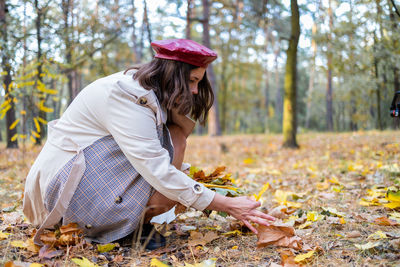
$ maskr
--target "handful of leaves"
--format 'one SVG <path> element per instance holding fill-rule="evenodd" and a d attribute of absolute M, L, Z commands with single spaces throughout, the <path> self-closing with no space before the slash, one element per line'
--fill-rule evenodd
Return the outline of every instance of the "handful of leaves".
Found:
<path fill-rule="evenodd" d="M 208 188 L 215 191 L 220 194 L 226 196 L 235 197 L 240 195 L 244 193 L 242 190 L 235 185 L 235 180 L 231 177 L 231 173 L 226 173 L 225 171 L 226 167 L 224 166 L 217 167 L 211 174 L 205 175 L 204 171 L 196 167 L 192 166 L 189 171 L 189 176 L 196 181 L 201 183 Z"/>

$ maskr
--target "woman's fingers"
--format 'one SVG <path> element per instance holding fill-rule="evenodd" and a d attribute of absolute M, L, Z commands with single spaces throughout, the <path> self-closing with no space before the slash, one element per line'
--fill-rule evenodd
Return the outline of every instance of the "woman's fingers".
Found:
<path fill-rule="evenodd" d="M 250 230 L 256 234 L 258 234 L 258 232 L 254 226 L 253 225 L 252 226 L 250 222 L 246 220 L 242 220 L 242 221 Z"/>
<path fill-rule="evenodd" d="M 272 216 L 257 210 L 253 210 L 252 214 L 251 215 L 259 217 L 267 220 L 274 221 L 276 220 L 276 218 Z"/>

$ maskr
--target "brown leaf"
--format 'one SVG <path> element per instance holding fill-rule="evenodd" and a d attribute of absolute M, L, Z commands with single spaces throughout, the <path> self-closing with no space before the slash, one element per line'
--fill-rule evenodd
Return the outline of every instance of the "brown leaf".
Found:
<path fill-rule="evenodd" d="M 119 263 L 123 261 L 123 256 L 121 255 L 116 255 L 112 261 L 113 262 Z"/>
<path fill-rule="evenodd" d="M 226 167 L 227 166 L 220 166 L 216 168 L 213 173 L 210 174 L 209 177 L 215 177 L 219 175 L 223 172 L 225 171 Z"/>
<path fill-rule="evenodd" d="M 54 232 L 48 232 L 50 233 L 45 233 L 40 235 L 40 239 L 44 244 L 53 245 L 57 242 L 57 239 Z"/>
<path fill-rule="evenodd" d="M 64 251 L 62 250 L 56 250 L 47 245 L 45 245 L 41 248 L 40 249 L 39 254 L 39 258 L 44 259 L 51 259 L 55 257 L 60 256 L 64 254 Z"/>
<path fill-rule="evenodd" d="M 285 205 L 281 205 L 281 206 L 276 207 L 272 209 L 272 210 L 267 213 L 275 218 L 284 219 L 287 217 L 287 213 L 288 209 Z"/>
<path fill-rule="evenodd" d="M 3 216 L 3 223 L 1 224 L 8 225 L 13 225 L 21 223 L 23 220 L 19 212 L 13 212 L 9 213 L 4 213 Z"/>
<path fill-rule="evenodd" d="M 195 231 L 192 231 L 190 237 L 190 238 L 188 241 L 188 245 L 190 246 L 203 245 L 203 246 L 220 237 L 217 233 L 213 232 L 207 232 L 203 237 L 203 234 L 199 232 Z"/>
<path fill-rule="evenodd" d="M 281 259 L 281 263 L 283 267 L 297 267 L 302 265 L 297 264 L 294 259 L 295 257 L 293 253 L 289 250 L 280 250 Z"/>
<path fill-rule="evenodd" d="M 186 211 L 187 209 L 187 207 L 179 203 L 175 206 L 175 212 L 174 210 L 175 215 L 177 215 Z"/>
<path fill-rule="evenodd" d="M 77 223 L 69 223 L 68 225 L 64 225 L 60 227 L 60 233 L 63 234 L 69 233 L 73 233 L 75 232 L 77 234 L 83 233 L 81 232 L 83 231 L 79 228 Z"/>
<path fill-rule="evenodd" d="M 380 218 L 376 218 L 374 221 L 377 225 L 388 226 L 394 226 L 398 225 L 398 223 L 389 219 L 390 218 L 384 217 L 378 217 Z"/>
<path fill-rule="evenodd" d="M 352 231 L 347 234 L 346 235 L 347 238 L 354 238 L 361 237 L 361 233 L 358 231 Z"/>
<path fill-rule="evenodd" d="M 258 226 L 258 238 L 257 247 L 263 247 L 271 245 L 286 247 L 293 248 L 298 250 L 302 248 L 302 242 L 300 237 L 295 236 L 295 232 L 293 227 L 288 226 L 284 225 L 272 225 L 268 226 Z"/>
<path fill-rule="evenodd" d="M 35 244 L 34 243 L 33 238 L 30 238 L 26 241 L 27 247 L 26 246 L 27 250 L 32 251 L 30 252 L 38 253 L 40 249 L 40 247 Z"/>

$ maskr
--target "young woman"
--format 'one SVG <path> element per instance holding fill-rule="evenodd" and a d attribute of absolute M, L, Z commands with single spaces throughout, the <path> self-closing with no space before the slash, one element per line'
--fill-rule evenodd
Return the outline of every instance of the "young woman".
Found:
<path fill-rule="evenodd" d="M 49 228 L 61 222 L 65 224 L 76 222 L 84 230 L 86 235 L 96 242 L 107 243 L 121 238 L 133 232 L 138 226 L 143 213 L 147 221 L 171 208 L 178 202 L 188 207 L 193 207 L 199 210 L 207 209 L 227 212 L 239 220 L 243 221 L 252 231 L 257 232 L 250 222 L 266 225 L 273 218 L 255 209 L 261 204 L 246 197 L 229 198 L 219 195 L 193 180 L 181 171 L 187 138 L 194 126 L 194 122 L 186 114 L 203 123 L 213 102 L 213 93 L 206 75 L 206 68 L 217 56 L 215 52 L 191 40 L 174 39 L 154 42 L 152 46 L 157 53 L 152 61 L 137 68 L 114 74 L 96 81 L 84 88 L 67 109 L 60 119 L 49 123 L 47 141 L 27 176 L 24 199 L 24 213 L 33 224 L 40 227 L 35 237 L 35 242 L 41 244 L 40 235 L 45 228 Z"/>

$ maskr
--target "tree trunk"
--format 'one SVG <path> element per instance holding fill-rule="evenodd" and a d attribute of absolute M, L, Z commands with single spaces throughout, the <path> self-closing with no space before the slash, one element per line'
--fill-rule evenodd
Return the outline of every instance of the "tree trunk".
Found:
<path fill-rule="evenodd" d="M 333 108 L 332 99 L 333 95 L 332 82 L 332 47 L 331 45 L 332 41 L 333 21 L 333 13 L 331 3 L 332 5 L 331 0 L 329 0 L 328 14 L 329 16 L 329 26 L 330 30 L 328 34 L 328 38 L 327 59 L 327 81 L 326 102 L 326 122 L 327 130 L 329 131 L 333 131 Z"/>
<path fill-rule="evenodd" d="M 310 128 L 310 121 L 312 102 L 312 94 L 314 90 L 315 74 L 315 65 L 317 50 L 317 44 L 315 39 L 316 37 L 318 27 L 317 26 L 317 19 L 318 19 L 316 15 L 313 15 L 312 37 L 312 44 L 311 42 L 313 54 L 312 59 L 310 71 L 309 83 L 307 92 L 306 109 L 305 128 L 308 129 Z M 319 12 L 320 6 L 320 0 L 318 4 L 316 0 L 316 5 L 317 13 Z"/>
<path fill-rule="evenodd" d="M 275 101 L 275 115 L 277 122 L 278 120 L 278 125 L 282 123 L 283 103 L 282 90 L 280 84 L 279 65 L 278 61 L 281 50 L 280 49 L 280 45 L 278 41 L 276 41 L 275 49 L 274 54 L 274 81 L 276 90 Z"/>
<path fill-rule="evenodd" d="M 12 93 L 12 86 L 11 66 L 10 62 L 11 56 L 7 46 L 8 38 L 8 33 L 6 15 L 8 8 L 5 0 L 0 0 L 0 19 L 2 43 L 0 43 L 0 48 L 2 52 L 2 67 L 5 73 L 3 79 L 5 94 L 4 93 L 5 102 L 8 102 L 8 109 L 6 112 L 6 130 L 7 148 L 18 148 L 18 141 L 16 137 L 17 131 L 16 127 L 11 128 L 10 126 L 16 121 L 14 97 Z"/>
<path fill-rule="evenodd" d="M 191 30 L 192 16 L 193 0 L 187 0 L 187 6 L 186 21 L 185 38 L 187 39 L 191 39 Z"/>
<path fill-rule="evenodd" d="M 381 113 L 381 88 L 382 88 L 381 84 L 382 84 L 379 80 L 379 68 L 378 59 L 376 53 L 377 55 L 377 40 L 375 32 L 374 34 L 374 66 L 375 70 L 376 86 L 376 107 L 377 113 L 376 124 L 376 128 L 380 129 L 378 130 L 383 130 L 382 124 Z"/>
<path fill-rule="evenodd" d="M 149 44 L 152 43 L 152 38 L 151 29 L 148 17 L 147 6 L 146 0 L 143 0 L 144 7 L 144 11 L 143 20 L 144 24 L 145 24 L 148 37 Z M 154 52 L 150 45 L 149 47 L 150 51 L 152 57 L 154 57 Z"/>
<path fill-rule="evenodd" d="M 297 0 L 291 0 L 291 34 L 289 42 L 289 46 L 287 52 L 286 71 L 285 76 L 284 93 L 285 91 L 284 100 L 283 127 L 283 132 L 284 140 L 283 145 L 284 147 L 297 148 L 298 146 L 296 139 L 297 121 L 296 95 L 297 61 L 297 49 L 300 33 L 299 15 L 299 11 L 298 7 Z"/>
<path fill-rule="evenodd" d="M 43 76 L 42 78 L 43 73 L 42 66 L 43 68 L 42 49 L 41 47 L 43 39 L 41 30 L 42 24 L 43 9 L 39 7 L 38 0 L 35 0 L 34 4 L 35 4 L 36 15 L 37 15 L 35 23 L 36 28 L 37 48 L 37 74 L 36 79 L 37 83 L 43 83 Z M 35 144 L 40 146 L 45 135 L 45 127 L 41 127 L 42 123 L 36 123 L 36 131 L 39 136 L 35 138 L 36 141 Z M 46 121 L 46 112 L 45 111 L 38 109 L 38 117 Z M 46 98 L 42 92 L 39 97 L 39 102 L 45 103 Z"/>
<path fill-rule="evenodd" d="M 219 119 L 218 102 L 218 92 L 216 86 L 216 80 L 214 71 L 212 65 L 210 64 L 207 69 L 208 77 L 212 86 L 214 95 L 214 102 L 212 107 L 209 112 L 208 129 L 208 134 L 211 136 L 221 136 L 221 131 Z M 209 31 L 209 0 L 202 0 L 203 6 L 203 43 L 206 47 L 211 48 L 210 38 Z"/>
<path fill-rule="evenodd" d="M 132 10 L 132 27 L 131 25 L 132 31 L 132 36 L 131 36 L 133 47 L 134 54 L 134 58 L 133 62 L 136 63 L 142 62 L 141 61 L 141 54 L 139 51 L 139 47 L 137 42 L 136 29 L 135 22 L 136 24 L 135 13 L 136 10 L 135 5 L 135 0 L 131 0 Z"/>

